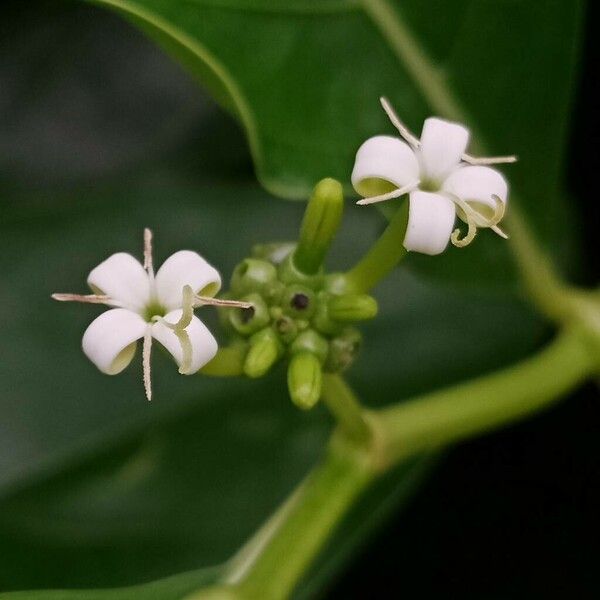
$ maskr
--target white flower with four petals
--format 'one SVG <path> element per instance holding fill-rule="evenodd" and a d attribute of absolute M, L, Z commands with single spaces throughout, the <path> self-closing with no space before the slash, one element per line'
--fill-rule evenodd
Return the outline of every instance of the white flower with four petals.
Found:
<path fill-rule="evenodd" d="M 181 374 L 193 374 L 213 358 L 218 348 L 216 340 L 200 319 L 193 314 L 193 309 L 204 304 L 213 304 L 248 308 L 249 304 L 217 299 L 213 297 L 222 286 L 219 272 L 197 253 L 186 250 L 176 252 L 165 261 L 155 275 L 152 260 L 151 230 L 145 229 L 144 265 L 127 253 L 113 254 L 90 272 L 87 282 L 94 293 L 89 295 L 65 294 L 53 294 L 53 298 L 60 301 L 74 301 L 107 305 L 112 307 L 94 320 L 84 333 L 82 343 L 84 353 L 102 372 L 111 375 L 118 374 L 129 365 L 135 354 L 138 340 L 143 339 L 144 384 L 147 397 L 151 399 L 150 358 L 152 339 L 156 340 L 168 350 L 175 360 Z"/>
<path fill-rule="evenodd" d="M 469 130 L 460 124 L 436 118 L 425 119 L 420 140 L 416 138 L 399 119 L 386 99 L 381 98 L 382 106 L 405 141 L 396 137 L 381 135 L 368 139 L 358 150 L 352 175 L 352 185 L 363 198 L 357 204 L 369 204 L 383 201 L 409 194 L 409 218 L 403 245 L 408 250 L 433 255 L 442 253 L 451 239 L 455 246 L 464 246 L 472 241 L 478 228 L 487 227 L 506 238 L 498 225 L 504 214 L 508 196 L 508 185 L 501 173 L 485 165 L 514 162 L 515 156 L 476 158 L 465 153 L 469 140 Z M 454 228 L 456 214 L 468 225 L 467 234 L 461 238 L 459 230 Z"/>

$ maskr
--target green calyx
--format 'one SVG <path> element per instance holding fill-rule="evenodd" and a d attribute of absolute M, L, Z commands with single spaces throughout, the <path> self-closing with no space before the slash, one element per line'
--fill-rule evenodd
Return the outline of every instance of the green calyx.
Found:
<path fill-rule="evenodd" d="M 244 259 L 234 269 L 227 298 L 252 303 L 252 308 L 246 309 L 219 307 L 221 321 L 233 335 L 247 343 L 248 349 L 242 370 L 249 377 L 255 378 L 265 375 L 278 360 L 288 359 L 288 385 L 291 398 L 300 408 L 308 409 L 320 399 L 322 373 L 336 373 L 347 369 L 355 359 L 361 344 L 361 336 L 353 324 L 374 317 L 377 312 L 377 303 L 370 295 L 356 293 L 351 286 L 343 285 L 344 274 L 325 274 L 322 262 L 339 224 L 343 206 L 341 186 L 332 180 L 325 180 L 317 186 L 307 207 L 298 244 L 286 243 L 263 244 L 254 247 L 252 257 Z M 341 284 L 331 285 L 338 280 Z"/>

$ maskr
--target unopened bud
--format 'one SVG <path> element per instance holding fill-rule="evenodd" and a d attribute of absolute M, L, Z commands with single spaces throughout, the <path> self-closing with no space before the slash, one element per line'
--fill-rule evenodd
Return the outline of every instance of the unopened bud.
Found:
<path fill-rule="evenodd" d="M 341 296 L 332 296 L 328 303 L 328 314 L 331 319 L 344 322 L 350 322 L 366 320 L 374 318 L 377 315 L 378 307 L 376 300 L 371 296 L 364 294 L 350 294 Z"/>
<path fill-rule="evenodd" d="M 239 295 L 262 291 L 267 285 L 276 281 L 277 275 L 276 267 L 272 264 L 264 260 L 248 258 L 245 259 L 235 267 L 231 280 L 231 290 L 234 294 Z"/>
<path fill-rule="evenodd" d="M 253 304 L 248 308 L 235 308 L 227 309 L 229 312 L 229 320 L 234 329 L 239 333 L 246 336 L 254 333 L 266 326 L 270 320 L 269 310 L 265 302 L 259 294 L 253 293 L 242 297 L 241 300 Z"/>
<path fill-rule="evenodd" d="M 317 357 L 320 362 L 324 362 L 327 356 L 329 349 L 329 345 L 325 338 L 324 338 L 312 329 L 309 329 L 299 334 L 292 344 L 290 349 L 293 354 L 305 352 L 309 352 Z"/>
<path fill-rule="evenodd" d="M 304 410 L 308 410 L 314 406 L 321 396 L 322 380 L 322 374 L 321 365 L 317 357 L 309 352 L 301 352 L 293 356 L 289 364 L 288 371 L 288 388 L 290 396 L 295 405 Z"/>
<path fill-rule="evenodd" d="M 338 229 L 342 215 L 344 202 L 342 186 L 338 181 L 328 178 L 320 181 L 315 187 L 306 209 L 301 228 L 298 245 L 293 255 L 294 264 L 299 270 L 309 275 L 316 274 L 321 266 L 332 241 Z"/>
<path fill-rule="evenodd" d="M 254 335 L 250 340 L 250 347 L 244 363 L 244 372 L 248 377 L 255 378 L 263 376 L 270 369 L 280 356 L 281 352 L 281 346 L 276 334 L 271 328 L 265 328 Z"/>

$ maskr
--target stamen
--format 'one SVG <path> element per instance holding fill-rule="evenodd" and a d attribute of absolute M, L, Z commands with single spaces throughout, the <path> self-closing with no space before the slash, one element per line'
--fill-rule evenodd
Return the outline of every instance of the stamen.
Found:
<path fill-rule="evenodd" d="M 152 243 L 153 236 L 152 231 L 148 228 L 144 228 L 144 267 L 152 280 L 154 277 Z"/>
<path fill-rule="evenodd" d="M 490 229 L 496 233 L 498 235 L 504 239 L 509 239 L 509 237 L 502 229 L 497 226 L 491 226 Z"/>
<path fill-rule="evenodd" d="M 462 238 L 459 237 L 461 233 L 460 229 L 458 228 L 454 230 L 451 236 L 451 241 L 454 246 L 459 247 L 464 247 L 470 244 L 474 239 L 478 230 L 472 221 L 468 221 L 468 227 L 467 234 Z"/>
<path fill-rule="evenodd" d="M 68 302 L 70 301 L 75 302 L 97 304 L 103 304 L 111 306 L 120 306 L 118 302 L 111 300 L 109 296 L 92 294 L 85 295 L 66 293 L 55 293 L 51 295 L 52 299 L 63 302 Z"/>
<path fill-rule="evenodd" d="M 513 155 L 502 156 L 488 157 L 475 157 L 466 153 L 462 155 L 462 160 L 467 163 L 471 165 L 484 165 L 507 164 L 514 163 L 518 160 L 517 156 Z"/>
<path fill-rule="evenodd" d="M 420 141 L 400 119 L 392 107 L 387 98 L 381 96 L 380 102 L 389 119 L 399 132 L 402 137 L 415 149 L 420 147 Z"/>
<path fill-rule="evenodd" d="M 171 323 L 163 318 L 159 320 L 177 333 L 177 331 L 181 331 L 188 327 L 192 321 L 194 304 L 194 299 L 195 297 L 191 286 L 185 285 L 182 290 L 182 315 L 177 323 Z"/>
<path fill-rule="evenodd" d="M 464 247 L 470 244 L 475 238 L 477 231 L 477 227 L 476 220 L 473 213 L 475 213 L 483 218 L 483 216 L 478 213 L 463 200 L 454 194 L 448 194 L 449 198 L 462 209 L 466 219 L 468 228 L 466 235 L 461 238 L 459 237 L 461 232 L 459 228 L 455 229 L 451 235 L 451 243 L 457 247 Z"/>
<path fill-rule="evenodd" d="M 253 306 L 252 302 L 247 302 L 231 300 L 219 299 L 211 297 L 201 296 L 195 296 L 194 307 L 199 307 L 205 305 L 209 305 L 227 307 L 231 307 L 245 309 L 252 308 Z"/>
<path fill-rule="evenodd" d="M 419 180 L 415 180 L 405 186 L 384 194 L 372 197 L 364 198 L 356 202 L 357 205 L 367 205 L 386 201 L 392 199 L 397 198 L 416 189 L 420 182 Z"/>
<path fill-rule="evenodd" d="M 451 235 L 451 240 L 454 245 L 458 247 L 463 247 L 471 243 L 475 237 L 478 228 L 489 228 L 504 239 L 508 239 L 506 233 L 501 229 L 497 225 L 503 217 L 505 212 L 505 203 L 496 195 L 492 195 L 492 199 L 495 201 L 494 214 L 488 218 L 475 209 L 471 205 L 454 194 L 446 194 L 457 206 L 461 208 L 467 221 L 468 229 L 467 234 L 462 238 L 460 238 L 460 229 L 457 228 Z"/>
<path fill-rule="evenodd" d="M 189 373 L 191 367 L 193 351 L 191 341 L 187 332 L 185 329 L 172 329 L 179 340 L 182 352 L 182 360 L 179 369 L 179 373 L 184 375 Z"/>
<path fill-rule="evenodd" d="M 503 218 L 505 214 L 506 205 L 499 196 L 494 194 L 490 197 L 495 201 L 495 208 L 494 215 L 490 218 L 490 222 L 489 227 L 494 228 Z"/>
<path fill-rule="evenodd" d="M 151 373 L 151 363 L 152 331 L 150 324 L 146 329 L 143 340 L 142 356 L 143 364 L 143 380 L 145 392 L 148 401 L 151 401 L 152 396 Z"/>

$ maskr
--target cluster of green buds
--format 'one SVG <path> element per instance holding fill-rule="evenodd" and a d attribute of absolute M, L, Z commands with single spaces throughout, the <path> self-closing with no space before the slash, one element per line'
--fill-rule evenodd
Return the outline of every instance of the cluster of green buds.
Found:
<path fill-rule="evenodd" d="M 341 185 L 336 180 L 326 179 L 317 184 L 305 211 L 298 242 L 260 245 L 253 248 L 252 257 L 244 259 L 234 270 L 227 298 L 252 303 L 250 309 L 220 307 L 220 317 L 225 327 L 235 336 L 243 338 L 249 344 L 243 367 L 246 376 L 256 378 L 265 375 L 278 360 L 288 359 L 288 387 L 291 398 L 296 405 L 304 409 L 310 409 L 320 398 L 323 372 L 340 373 L 353 362 L 361 344 L 361 334 L 352 324 L 372 318 L 377 314 L 377 302 L 370 295 L 353 293 L 343 285 L 343 275 L 325 273 L 323 262 L 341 221 L 344 199 Z"/>

